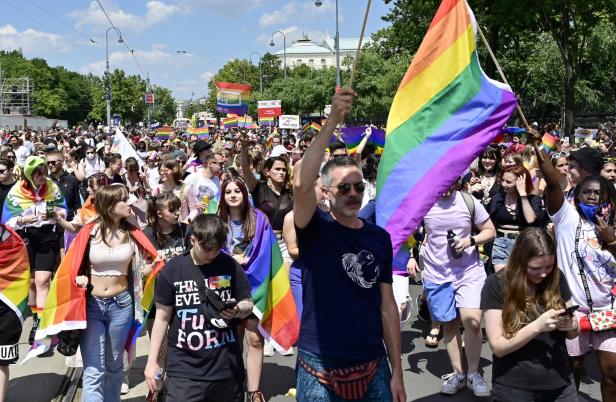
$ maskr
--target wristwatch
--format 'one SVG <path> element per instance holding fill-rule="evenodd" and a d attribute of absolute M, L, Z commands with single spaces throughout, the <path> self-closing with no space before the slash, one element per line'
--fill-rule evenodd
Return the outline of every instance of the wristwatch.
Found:
<path fill-rule="evenodd" d="M 471 247 L 476 246 L 476 242 L 475 238 L 471 236 L 470 239 L 470 245 Z"/>

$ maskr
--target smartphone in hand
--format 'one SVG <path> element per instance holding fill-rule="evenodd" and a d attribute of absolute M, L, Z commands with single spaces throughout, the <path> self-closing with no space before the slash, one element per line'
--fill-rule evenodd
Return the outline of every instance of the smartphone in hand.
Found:
<path fill-rule="evenodd" d="M 573 317 L 575 311 L 579 309 L 580 306 L 578 305 L 573 305 L 569 307 L 566 307 L 565 311 L 563 313 L 559 314 L 559 317 Z"/>

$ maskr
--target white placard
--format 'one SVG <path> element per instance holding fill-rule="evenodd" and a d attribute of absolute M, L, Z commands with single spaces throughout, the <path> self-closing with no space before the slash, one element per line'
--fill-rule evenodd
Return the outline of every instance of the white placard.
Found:
<path fill-rule="evenodd" d="M 283 129 L 299 129 L 300 127 L 300 119 L 299 115 L 283 115 L 279 116 L 279 127 Z"/>

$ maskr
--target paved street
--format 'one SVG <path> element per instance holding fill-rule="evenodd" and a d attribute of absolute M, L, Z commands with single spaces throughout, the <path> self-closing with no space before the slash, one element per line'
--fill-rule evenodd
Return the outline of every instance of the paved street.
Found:
<path fill-rule="evenodd" d="M 407 324 L 402 330 L 402 353 L 405 385 L 409 401 L 427 402 L 448 400 L 454 402 L 472 401 L 477 400 L 469 389 L 464 389 L 454 396 L 449 397 L 440 394 L 441 376 L 450 372 L 446 351 L 441 341 L 437 350 L 425 348 L 423 336 L 428 329 L 427 324 L 415 320 Z M 49 401 L 56 397 L 67 370 L 64 364 L 64 357 L 55 352 L 52 356 L 33 360 L 24 365 L 12 368 L 12 377 L 7 402 L 37 402 Z M 294 369 L 296 357 L 284 357 L 277 354 L 273 358 L 265 358 L 262 381 L 264 394 L 271 402 L 280 402 L 293 400 L 285 395 L 295 384 Z M 148 336 L 143 336 L 138 343 L 137 358 L 130 372 L 131 392 L 121 399 L 128 401 L 142 402 L 146 393 L 143 371 L 146 361 L 148 342 Z M 586 375 L 581 388 L 581 400 L 592 401 L 600 401 L 599 376 L 598 366 L 593 356 L 589 356 Z M 487 382 L 491 382 L 491 353 L 487 342 L 483 346 L 481 364 Z M 25 330 L 21 340 L 20 355 L 24 356 L 27 349 L 27 332 Z M 420 287 L 413 285 L 411 289 L 413 297 L 417 295 Z M 27 329 L 31 321 L 27 320 Z"/>

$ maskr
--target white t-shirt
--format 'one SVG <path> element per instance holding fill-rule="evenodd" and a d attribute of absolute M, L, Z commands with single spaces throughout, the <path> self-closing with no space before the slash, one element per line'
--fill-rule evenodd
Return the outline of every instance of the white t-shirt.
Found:
<path fill-rule="evenodd" d="M 211 180 L 203 176 L 202 172 L 189 174 L 183 182 L 191 188 L 198 202 L 203 202 L 203 198 L 207 196 L 209 200 L 213 199 L 220 200 L 220 182 L 218 177 L 213 177 Z"/>
<path fill-rule="evenodd" d="M 24 167 L 26 159 L 31 155 L 31 153 L 27 146 L 22 145 L 18 147 L 19 148 L 15 151 L 16 161 L 16 162 L 19 166 Z"/>
<path fill-rule="evenodd" d="M 610 293 L 616 277 L 616 260 L 610 252 L 602 249 L 595 231 L 595 224 L 582 219 L 582 222 L 578 247 L 579 253 L 584 263 L 584 270 L 593 303 L 593 310 L 605 310 L 611 308 L 611 302 Z M 577 227 L 580 220 L 579 214 L 575 207 L 567 202 L 564 202 L 560 210 L 555 214 L 551 218 L 555 226 L 557 245 L 557 255 L 558 265 L 565 277 L 571 290 L 574 303 L 587 308 L 588 306 L 575 253 L 575 239 Z"/>
<path fill-rule="evenodd" d="M 422 273 L 422 278 L 436 284 L 451 282 L 462 277 L 465 273 L 474 269 L 484 269 L 475 247 L 468 247 L 459 258 L 454 258 L 447 243 L 447 231 L 452 230 L 461 239 L 470 237 L 472 228 L 471 219 L 471 214 L 460 192 L 456 191 L 455 196 L 453 195 L 446 199 L 439 199 L 424 218 L 424 223 L 426 240 L 424 241 L 423 256 L 424 269 Z M 489 215 L 479 201 L 472 197 L 475 207 L 475 226 L 480 225 L 489 219 Z"/>
<path fill-rule="evenodd" d="M 150 188 L 154 188 L 158 186 L 160 179 L 159 169 L 158 166 L 151 168 L 147 166 L 145 168 L 145 174 Z"/>

